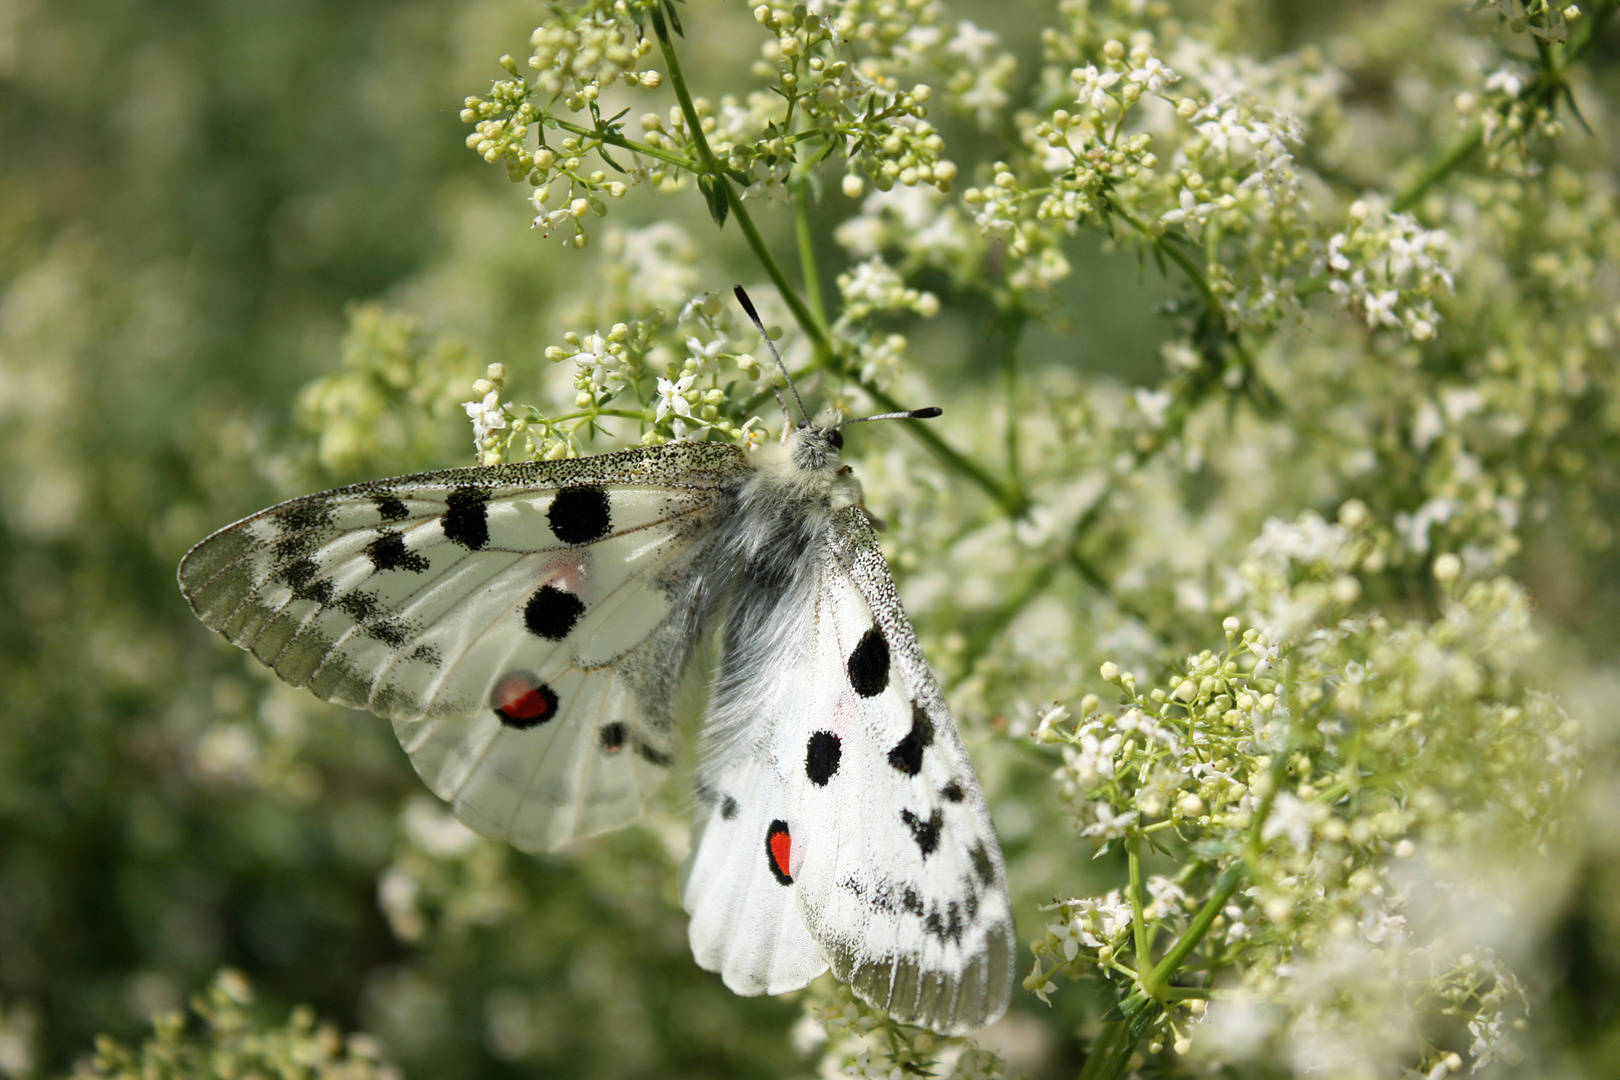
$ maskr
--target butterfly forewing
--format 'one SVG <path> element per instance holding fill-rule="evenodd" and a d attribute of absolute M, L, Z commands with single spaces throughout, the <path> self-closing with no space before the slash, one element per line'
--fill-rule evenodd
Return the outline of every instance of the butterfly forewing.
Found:
<path fill-rule="evenodd" d="M 689 636 L 669 609 L 691 549 L 714 528 L 724 479 L 745 466 L 738 450 L 714 444 L 673 444 L 571 461 L 446 471 L 360 485 L 290 501 L 222 530 L 197 545 L 181 564 L 180 584 L 201 620 L 262 660 L 292 685 L 309 687 L 325 699 L 389 716 L 423 778 L 473 827 L 534 850 L 628 822 L 669 758 L 673 724 L 669 691 L 691 651 Z"/>

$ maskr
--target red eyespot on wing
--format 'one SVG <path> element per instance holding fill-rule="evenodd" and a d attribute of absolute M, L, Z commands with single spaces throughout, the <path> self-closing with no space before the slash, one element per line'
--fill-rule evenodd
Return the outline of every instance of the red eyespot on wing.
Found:
<path fill-rule="evenodd" d="M 512 728 L 526 729 L 543 724 L 555 717 L 560 700 L 554 690 L 526 672 L 514 672 L 501 679 L 491 696 L 491 705 L 503 724 Z"/>
<path fill-rule="evenodd" d="M 789 872 L 791 849 L 791 838 L 787 823 L 781 820 L 773 820 L 768 829 L 766 839 L 766 850 L 768 866 L 778 882 L 784 886 L 792 884 L 793 880 Z"/>

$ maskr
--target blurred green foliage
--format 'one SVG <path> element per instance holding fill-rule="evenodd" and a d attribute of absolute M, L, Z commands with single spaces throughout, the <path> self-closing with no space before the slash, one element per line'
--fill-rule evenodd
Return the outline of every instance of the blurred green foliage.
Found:
<path fill-rule="evenodd" d="M 515 188 L 464 148 L 463 97 L 485 87 L 546 11 L 505 0 L 379 2 L 12 0 L 0 7 L 0 1075 L 52 1075 L 94 1058 L 99 1075 L 235 1075 L 311 1045 L 339 1059 L 338 1042 L 291 1006 L 378 1039 L 322 1075 L 364 1075 L 379 1055 L 417 1076 L 769 1076 L 813 1070 L 794 1001 L 736 998 L 690 960 L 675 884 L 685 797 L 672 789 L 639 827 L 537 858 L 464 835 L 424 793 L 385 724 L 284 689 L 194 621 L 173 584 L 179 555 L 206 532 L 277 499 L 339 482 L 471 461 L 461 402 L 486 361 L 501 361 L 530 396 L 568 403 L 574 386 L 541 358 L 566 330 L 604 330 L 629 293 L 623 235 L 580 253 L 540 238 Z M 1049 780 L 1055 761 L 982 734 L 1020 721 L 1009 701 L 1040 664 L 1067 672 L 1052 696 L 1106 689 L 1092 673 L 1110 655 L 1167 664 L 1218 641 L 1218 611 L 1178 608 L 1175 552 L 1137 559 L 1142 536 L 1209 524 L 1237 552 L 1266 517 L 1362 498 L 1385 528 L 1420 493 L 1469 480 L 1435 474 L 1461 459 L 1412 449 L 1413 414 L 1437 387 L 1477 383 L 1536 406 L 1530 430 L 1457 435 L 1527 512 L 1511 526 L 1453 524 L 1530 590 L 1548 647 L 1535 664 L 1588 729 L 1587 777 L 1559 840 L 1543 851 L 1541 902 L 1523 926 L 1536 1045 L 1564 1076 L 1620 1071 L 1620 747 L 1616 465 L 1614 184 L 1617 35 L 1610 28 L 1578 72 L 1579 120 L 1523 157 L 1481 152 L 1451 182 L 1479 212 L 1472 278 L 1447 310 L 1440 348 L 1381 338 L 1331 356 L 1342 330 L 1282 334 L 1261 360 L 1301 416 L 1327 416 L 1347 399 L 1374 403 L 1356 432 L 1375 460 L 1307 474 L 1250 458 L 1168 469 L 1156 457 L 1168 437 L 1109 424 L 1133 411 L 1131 391 L 1193 380 L 1160 345 L 1189 336 L 1186 283 L 1090 234 L 1063 243 L 1073 274 L 1052 284 L 1051 320 L 1029 328 L 1029 490 L 1049 495 L 1073 451 L 1088 468 L 1136 453 L 1144 477 L 1117 498 L 1059 599 L 1087 616 L 1096 653 L 1040 659 L 1042 636 L 970 597 L 919 601 L 931 654 L 979 709 L 974 749 L 1000 818 L 1026 940 L 1039 938 L 1036 902 L 1118 883 L 1124 864 L 1076 844 Z M 1213 21 L 1232 56 L 1326 55 L 1349 79 L 1324 114 L 1310 164 L 1339 192 L 1401 189 L 1457 135 L 1448 80 L 1469 63 L 1480 77 L 1517 49 L 1529 70 L 1538 46 L 1521 31 L 1493 44 L 1455 5 L 1256 2 L 1182 5 Z M 904 321 L 911 361 L 962 415 L 1002 386 L 991 329 L 997 297 L 965 289 L 935 323 Z M 1037 1075 L 1072 1075 L 1103 1003 L 1079 993 L 1017 1002 L 995 1045 Z M 737 5 L 685 4 L 689 76 L 714 97 L 749 80 L 758 29 Z M 677 283 L 690 294 L 755 272 L 734 226 L 716 234 L 696 190 L 613 206 L 618 223 L 677 222 L 701 242 L 708 277 Z M 871 491 L 907 494 L 896 565 L 923 585 L 961 479 L 923 490 L 904 464 L 872 463 Z M 1033 68 L 1053 4 L 954 4 Z M 1367 576 L 1368 601 L 1425 618 L 1443 602 L 1422 557 Z M 1317 462 L 1232 399 L 1200 415 L 1267 460 Z M 211 990 L 197 1030 L 172 1015 L 227 965 L 247 974 L 264 1007 L 230 979 Z M 942 119 L 956 161 L 977 162 L 996 139 L 963 120 Z M 1002 438 L 987 407 L 959 431 L 963 452 L 991 460 Z M 794 222 L 762 199 L 755 214 L 787 264 Z M 1051 582 L 1039 537 L 1026 541 L 1035 593 Z M 914 280 L 950 296 L 950 267 L 917 265 Z M 202 1044 L 245 1055 L 206 1073 Z M 827 226 L 809 244 L 831 266 L 838 249 Z M 1228 517 L 1171 513 L 1216 499 Z M 828 221 L 856 210 L 827 193 Z M 1430 215 L 1463 230 L 1449 204 Z M 265 1040 L 244 1052 L 232 1032 Z"/>

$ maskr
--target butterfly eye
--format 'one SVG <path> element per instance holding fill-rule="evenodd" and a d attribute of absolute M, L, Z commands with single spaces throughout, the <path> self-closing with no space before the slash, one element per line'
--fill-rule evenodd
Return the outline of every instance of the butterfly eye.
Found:
<path fill-rule="evenodd" d="M 840 431 L 834 429 L 827 432 L 826 437 L 828 443 L 834 450 L 839 450 L 843 449 L 844 441 Z"/>

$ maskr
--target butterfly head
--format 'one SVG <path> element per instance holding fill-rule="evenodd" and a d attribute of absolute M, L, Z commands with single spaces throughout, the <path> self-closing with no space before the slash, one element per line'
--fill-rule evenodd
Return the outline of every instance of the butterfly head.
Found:
<path fill-rule="evenodd" d="M 845 442 L 839 428 L 844 421 L 840 411 L 830 406 L 825 408 L 812 419 L 802 420 L 785 433 L 791 462 L 798 469 L 812 472 L 837 467 L 839 454 Z"/>

